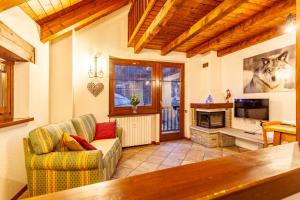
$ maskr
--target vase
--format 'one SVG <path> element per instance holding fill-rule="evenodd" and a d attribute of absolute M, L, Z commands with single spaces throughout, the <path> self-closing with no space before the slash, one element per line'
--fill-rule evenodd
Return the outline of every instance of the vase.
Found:
<path fill-rule="evenodd" d="M 133 105 L 132 108 L 133 113 L 136 114 L 137 112 L 137 106 L 135 105 Z"/>

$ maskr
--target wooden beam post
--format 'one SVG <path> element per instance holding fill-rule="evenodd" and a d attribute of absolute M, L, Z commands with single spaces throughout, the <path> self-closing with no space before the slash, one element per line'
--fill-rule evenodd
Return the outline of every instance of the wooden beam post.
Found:
<path fill-rule="evenodd" d="M 135 46 L 134 48 L 134 52 L 136 53 L 140 53 L 142 49 L 146 46 L 146 44 L 150 42 L 159 32 L 167 23 L 172 17 L 175 13 L 177 9 L 179 9 L 184 0 L 167 0 L 162 8 L 143 35 Z"/>
<path fill-rule="evenodd" d="M 129 0 L 96 0 L 88 2 L 83 1 L 57 13 L 54 14 L 39 22 L 41 29 L 41 41 L 46 42 L 54 39 L 74 29 L 81 28 L 86 25 L 107 15 L 115 11 L 128 4 Z"/>
<path fill-rule="evenodd" d="M 297 25 L 296 44 L 296 127 L 297 139 L 300 145 L 300 0 L 296 0 L 296 13 Z"/>
<path fill-rule="evenodd" d="M 175 49 L 179 46 L 184 43 L 198 34 L 202 31 L 206 29 L 211 25 L 220 20 L 229 14 L 234 10 L 240 6 L 242 4 L 248 1 L 249 0 L 225 0 L 218 6 L 210 12 L 204 17 L 202 18 L 186 31 L 174 40 L 164 47 L 162 49 L 160 54 L 165 55 L 169 53 Z"/>
<path fill-rule="evenodd" d="M 275 5 L 274 5 L 270 8 L 259 13 L 245 21 L 235 26 L 227 31 L 212 39 L 208 41 L 203 43 L 187 52 L 187 57 L 192 57 L 198 54 L 202 54 L 207 52 L 211 50 L 218 50 L 224 48 L 222 45 L 221 41 L 225 41 L 229 40 L 230 41 L 237 37 L 243 36 L 246 31 L 251 31 L 251 28 L 259 26 L 264 26 L 265 23 L 276 18 L 287 16 L 290 12 L 295 12 L 296 6 L 295 0 L 286 0 L 284 1 L 280 1 Z"/>
<path fill-rule="evenodd" d="M 27 42 L 24 40 L 14 32 L 2 22 L 0 20 L 0 57 L 1 57 L 7 60 L 15 62 L 35 62 L 35 48 Z"/>
<path fill-rule="evenodd" d="M 29 0 L 1 0 L 0 3 L 0 12 L 1 12 L 7 9 L 11 8 L 15 6 L 17 6 Z"/>
<path fill-rule="evenodd" d="M 257 33 L 259 34 L 247 40 L 245 40 L 234 45 L 218 51 L 218 56 L 221 57 L 239 50 L 249 47 L 254 45 L 279 36 L 285 33 L 283 32 L 281 27 L 279 28 L 275 28 L 262 33 Z"/>

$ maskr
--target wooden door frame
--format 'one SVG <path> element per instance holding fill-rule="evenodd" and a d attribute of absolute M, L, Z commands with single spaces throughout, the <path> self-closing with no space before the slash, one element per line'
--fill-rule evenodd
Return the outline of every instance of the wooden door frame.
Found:
<path fill-rule="evenodd" d="M 158 107 L 159 111 L 158 111 L 160 118 L 160 123 L 159 128 L 160 134 L 160 141 L 166 141 L 179 139 L 184 138 L 184 132 L 185 118 L 184 120 L 185 115 L 184 113 L 185 107 L 184 109 L 185 101 L 185 78 L 184 80 L 185 74 L 185 64 L 183 63 L 178 63 L 160 62 L 162 63 L 158 63 L 157 78 L 158 76 L 158 100 L 156 101 L 160 102 Z M 163 135 L 161 130 L 162 130 L 162 81 L 162 70 L 163 66 L 168 66 L 172 67 L 179 68 L 181 69 L 180 80 L 180 87 L 181 85 L 180 92 L 180 133 L 175 135 L 176 134 Z"/>

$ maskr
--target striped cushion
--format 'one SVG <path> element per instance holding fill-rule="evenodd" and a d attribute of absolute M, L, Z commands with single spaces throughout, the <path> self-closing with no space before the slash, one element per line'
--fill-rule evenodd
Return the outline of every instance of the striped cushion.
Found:
<path fill-rule="evenodd" d="M 43 154 L 51 152 L 55 150 L 63 148 L 64 147 L 57 148 L 57 146 L 61 146 L 59 141 L 61 140 L 61 137 L 64 132 L 67 132 L 71 134 L 76 134 L 76 132 L 70 120 L 62 123 L 53 124 L 42 127 L 35 129 L 29 133 L 30 143 L 31 141 L 32 147 L 33 149 L 36 154 Z"/>
<path fill-rule="evenodd" d="M 96 125 L 96 121 L 95 117 L 91 114 L 87 114 L 89 115 L 84 115 L 77 118 L 72 119 L 73 126 L 75 127 L 77 134 L 78 135 L 83 137 L 89 142 L 93 141 L 95 136 Z"/>

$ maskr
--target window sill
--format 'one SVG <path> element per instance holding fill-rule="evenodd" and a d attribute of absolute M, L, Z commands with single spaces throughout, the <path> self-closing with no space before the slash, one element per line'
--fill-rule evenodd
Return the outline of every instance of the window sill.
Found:
<path fill-rule="evenodd" d="M 29 118 L 31 117 L 27 118 L 17 118 L 2 120 L 0 120 L 0 128 L 3 128 L 12 126 L 25 123 L 35 120 L 34 119 L 33 117 Z"/>

